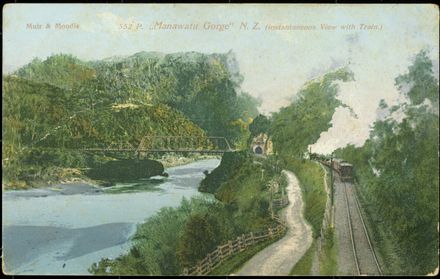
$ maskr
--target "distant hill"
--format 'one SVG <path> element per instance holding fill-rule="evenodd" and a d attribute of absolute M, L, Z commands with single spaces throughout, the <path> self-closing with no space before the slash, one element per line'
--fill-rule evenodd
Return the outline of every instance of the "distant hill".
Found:
<path fill-rule="evenodd" d="M 258 113 L 257 107 L 259 103 L 248 94 L 241 92 L 240 85 L 243 79 L 239 72 L 238 64 L 232 51 L 225 54 L 205 54 L 194 52 L 167 54 L 156 52 L 140 52 L 130 56 L 125 56 L 112 57 L 96 61 L 84 62 L 70 55 L 60 54 L 54 55 L 43 61 L 36 59 L 13 74 L 28 80 L 43 82 L 68 90 L 72 90 L 79 100 L 87 100 L 90 104 L 98 102 L 109 104 L 117 104 L 130 103 L 142 105 L 153 104 L 164 104 L 181 112 L 212 136 L 226 136 L 233 144 L 242 140 L 243 133 L 242 128 L 237 122 L 238 118 L 245 120 L 255 117 Z"/>
<path fill-rule="evenodd" d="M 85 62 L 71 55 L 61 54 L 52 55 L 45 60 L 36 59 L 9 75 L 3 75 L 3 111 L 2 115 L 3 155 L 2 165 L 5 181 L 19 181 L 38 176 L 41 180 L 50 179 L 59 168 L 82 168 L 101 163 L 104 157 L 88 155 L 72 151 L 35 151 L 35 148 L 46 147 L 69 148 L 103 145 L 119 142 L 127 142 L 136 147 L 145 135 L 190 136 L 204 137 L 209 135 L 226 137 L 232 145 L 241 144 L 248 136 L 247 125 L 249 118 L 257 115 L 257 101 L 240 90 L 241 77 L 237 62 L 232 52 L 225 54 L 203 54 L 194 52 L 169 54 L 154 52 L 140 52 L 131 56 L 123 57 L 112 57 L 102 60 Z"/>

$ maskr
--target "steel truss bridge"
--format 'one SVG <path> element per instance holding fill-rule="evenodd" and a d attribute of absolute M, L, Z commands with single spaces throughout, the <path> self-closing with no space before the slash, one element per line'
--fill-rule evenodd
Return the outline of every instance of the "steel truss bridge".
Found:
<path fill-rule="evenodd" d="M 160 154 L 167 153 L 190 153 L 213 154 L 222 154 L 228 152 L 234 152 L 228 141 L 225 137 L 205 137 L 183 136 L 144 136 L 138 144 L 127 142 L 117 142 L 106 145 L 84 146 L 73 148 L 64 148 L 68 150 L 75 150 L 87 152 L 106 153 L 104 152 L 119 153 L 133 153 L 138 155 L 152 153 Z M 41 148 L 44 149 L 61 149 L 59 148 Z"/>

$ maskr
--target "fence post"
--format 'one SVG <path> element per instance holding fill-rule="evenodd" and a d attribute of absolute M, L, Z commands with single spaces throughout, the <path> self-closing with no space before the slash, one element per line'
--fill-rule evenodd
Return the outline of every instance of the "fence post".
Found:
<path fill-rule="evenodd" d="M 242 234 L 241 241 L 242 243 L 240 251 L 246 250 L 245 249 L 247 246 L 246 242 L 246 238 L 245 234 Z"/>
<path fill-rule="evenodd" d="M 251 244 L 253 245 L 255 242 L 253 232 L 250 233 L 251 239 Z"/>
<path fill-rule="evenodd" d="M 222 250 L 220 247 L 220 246 L 217 246 L 218 253 L 220 258 L 220 261 L 223 261 L 223 256 L 224 258 Z"/>
<path fill-rule="evenodd" d="M 212 266 L 211 253 L 209 253 L 208 256 L 209 269 L 207 270 L 211 271 L 212 270 Z"/>
<path fill-rule="evenodd" d="M 229 247 L 228 255 L 231 255 L 233 251 L 232 241 L 228 241 L 228 249 Z"/>
<path fill-rule="evenodd" d="M 241 250 L 241 236 L 238 236 L 236 239 L 238 250 Z"/>
<path fill-rule="evenodd" d="M 268 230 L 269 230 L 269 234 L 270 238 L 273 238 L 273 234 L 271 226 Z"/>

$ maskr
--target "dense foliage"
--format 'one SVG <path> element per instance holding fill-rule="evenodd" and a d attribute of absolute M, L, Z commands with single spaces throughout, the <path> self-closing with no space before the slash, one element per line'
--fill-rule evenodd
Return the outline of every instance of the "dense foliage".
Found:
<path fill-rule="evenodd" d="M 42 62 L 36 59 L 16 72 L 17 76 L 36 81 L 43 81 L 62 88 L 70 89 L 78 94 L 78 100 L 84 101 L 85 105 L 90 106 L 95 103 L 106 103 L 165 104 L 181 112 L 212 136 L 224 136 L 234 143 L 242 138 L 241 131 L 235 120 L 240 119 L 247 120 L 248 117 L 255 117 L 258 112 L 256 108 L 259 102 L 246 93 L 240 91 L 240 84 L 243 79 L 239 73 L 238 64 L 233 53 L 207 55 L 194 52 L 185 53 L 165 54 L 153 52 L 140 52 L 128 57 L 113 58 L 90 62 L 83 62 L 69 55 L 55 55 Z"/>
<path fill-rule="evenodd" d="M 253 137 L 255 137 L 259 135 L 260 133 L 264 133 L 267 134 L 269 130 L 271 123 L 270 119 L 266 116 L 261 114 L 259 115 L 253 119 L 252 123 L 249 126 L 250 135 Z"/>
<path fill-rule="evenodd" d="M 23 181 L 29 184 L 41 180 L 47 180 L 54 168 L 79 168 L 90 167 L 106 161 L 104 157 L 81 152 L 74 149 L 85 147 L 107 147 L 113 144 L 122 145 L 126 147 L 137 146 L 145 135 L 157 134 L 206 137 L 205 132 L 191 122 L 182 114 L 165 105 L 144 106 L 98 106 L 92 110 L 81 110 L 76 103 L 76 96 L 63 89 L 44 83 L 39 83 L 15 77 L 5 77 L 3 85 L 3 160 L 4 180 L 12 182 Z"/>
<path fill-rule="evenodd" d="M 337 81 L 348 81 L 353 80 L 353 73 L 348 69 L 342 68 L 326 74 L 320 78 L 307 82 L 298 93 L 291 104 L 273 115 L 270 121 L 269 134 L 271 135 L 275 151 L 278 155 L 283 167 L 293 171 L 299 179 L 305 206 L 304 214 L 307 221 L 312 225 L 314 238 L 319 236 L 325 209 L 326 195 L 323 185 L 323 171 L 318 165 L 312 162 L 300 159 L 307 150 L 308 145 L 315 143 L 319 138 L 321 133 L 327 130 L 331 127 L 331 120 L 337 107 L 346 106 L 337 99 L 338 93 L 338 88 Z M 265 123 L 266 119 L 261 122 Z"/>
<path fill-rule="evenodd" d="M 148 219 L 145 223 L 138 225 L 136 232 L 132 239 L 133 246 L 128 253 L 113 260 L 103 259 L 98 263 L 91 266 L 90 271 L 95 274 L 145 275 L 174 275 L 182 273 L 182 267 L 178 260 L 176 252 L 179 244 L 178 240 L 190 216 L 197 216 L 205 213 L 209 211 L 216 212 L 221 205 L 215 201 L 203 198 L 193 198 L 190 200 L 183 199 L 181 205 L 176 208 L 167 207 L 162 209 L 156 214 Z"/>
<path fill-rule="evenodd" d="M 356 177 L 359 182 L 361 192 L 376 227 L 375 234 L 382 246 L 380 251 L 386 262 L 386 273 L 426 274 L 432 271 L 438 264 L 439 176 L 438 151 L 439 134 L 438 103 L 439 86 L 438 81 L 433 74 L 432 63 L 424 50 L 416 56 L 408 72 L 396 78 L 396 85 L 402 95 L 407 96 L 407 101 L 399 105 L 389 108 L 383 100 L 379 107 L 390 110 L 387 118 L 375 122 L 368 140 L 362 147 L 349 146 L 335 151 L 337 155 L 353 163 L 356 169 Z"/>
<path fill-rule="evenodd" d="M 331 126 L 331 120 L 336 108 L 340 106 L 345 106 L 337 99 L 338 89 L 336 81 L 348 81 L 353 80 L 353 74 L 347 69 L 344 68 L 328 73 L 319 79 L 308 82 L 298 93 L 295 100 L 288 106 L 283 108 L 278 112 L 273 115 L 269 132 L 272 137 L 275 153 L 294 155 L 296 157 L 300 156 L 307 151 L 307 146 L 314 143 L 319 139 L 321 132 L 328 130 Z"/>
<path fill-rule="evenodd" d="M 215 193 L 221 185 L 223 183 L 227 181 L 232 175 L 244 162 L 251 157 L 244 151 L 238 153 L 242 156 L 238 156 L 237 153 L 225 153 L 222 157 L 220 165 L 216 168 L 208 175 L 205 178 L 200 184 L 199 189 L 202 193 L 203 192 Z"/>
<path fill-rule="evenodd" d="M 173 136 L 193 136 L 201 138 L 211 135 L 226 137 L 233 146 L 242 148 L 249 135 L 247 127 L 250 119 L 257 115 L 257 101 L 240 90 L 241 76 L 233 53 L 208 55 L 197 53 L 187 53 L 167 54 L 141 52 L 129 57 L 113 58 L 90 62 L 84 62 L 70 55 L 60 54 L 51 56 L 43 61 L 36 59 L 11 75 L 3 76 L 3 110 L 2 114 L 3 158 L 2 163 L 5 185 L 10 186 L 28 184 L 36 180 L 47 180 L 58 167 L 83 168 L 101 164 L 108 160 L 105 156 L 96 156 L 65 150 L 71 148 L 120 146 L 137 147 L 144 136 L 158 135 Z M 199 144 L 205 146 L 208 142 L 201 140 Z M 47 150 L 47 146 L 58 150 Z M 39 164 L 46 159 L 45 166 Z"/>

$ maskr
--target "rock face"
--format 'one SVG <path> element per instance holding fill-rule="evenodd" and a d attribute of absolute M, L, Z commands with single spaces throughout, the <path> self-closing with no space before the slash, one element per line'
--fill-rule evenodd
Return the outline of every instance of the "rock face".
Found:
<path fill-rule="evenodd" d="M 220 165 L 208 174 L 205 173 L 206 177 L 202 180 L 199 187 L 199 191 L 203 192 L 207 192 L 215 194 L 218 189 L 222 183 L 226 182 L 239 167 L 246 162 L 251 162 L 251 157 L 244 151 L 239 152 L 232 152 L 224 153 Z"/>
<path fill-rule="evenodd" d="M 148 178 L 152 176 L 158 175 L 162 175 L 164 172 L 164 167 L 160 162 L 152 160 L 146 159 L 142 160 L 128 159 L 122 159 L 124 160 L 111 161 L 90 170 L 87 174 L 90 178 L 97 180 L 114 181 L 121 181 L 138 179 L 143 178 Z"/>

